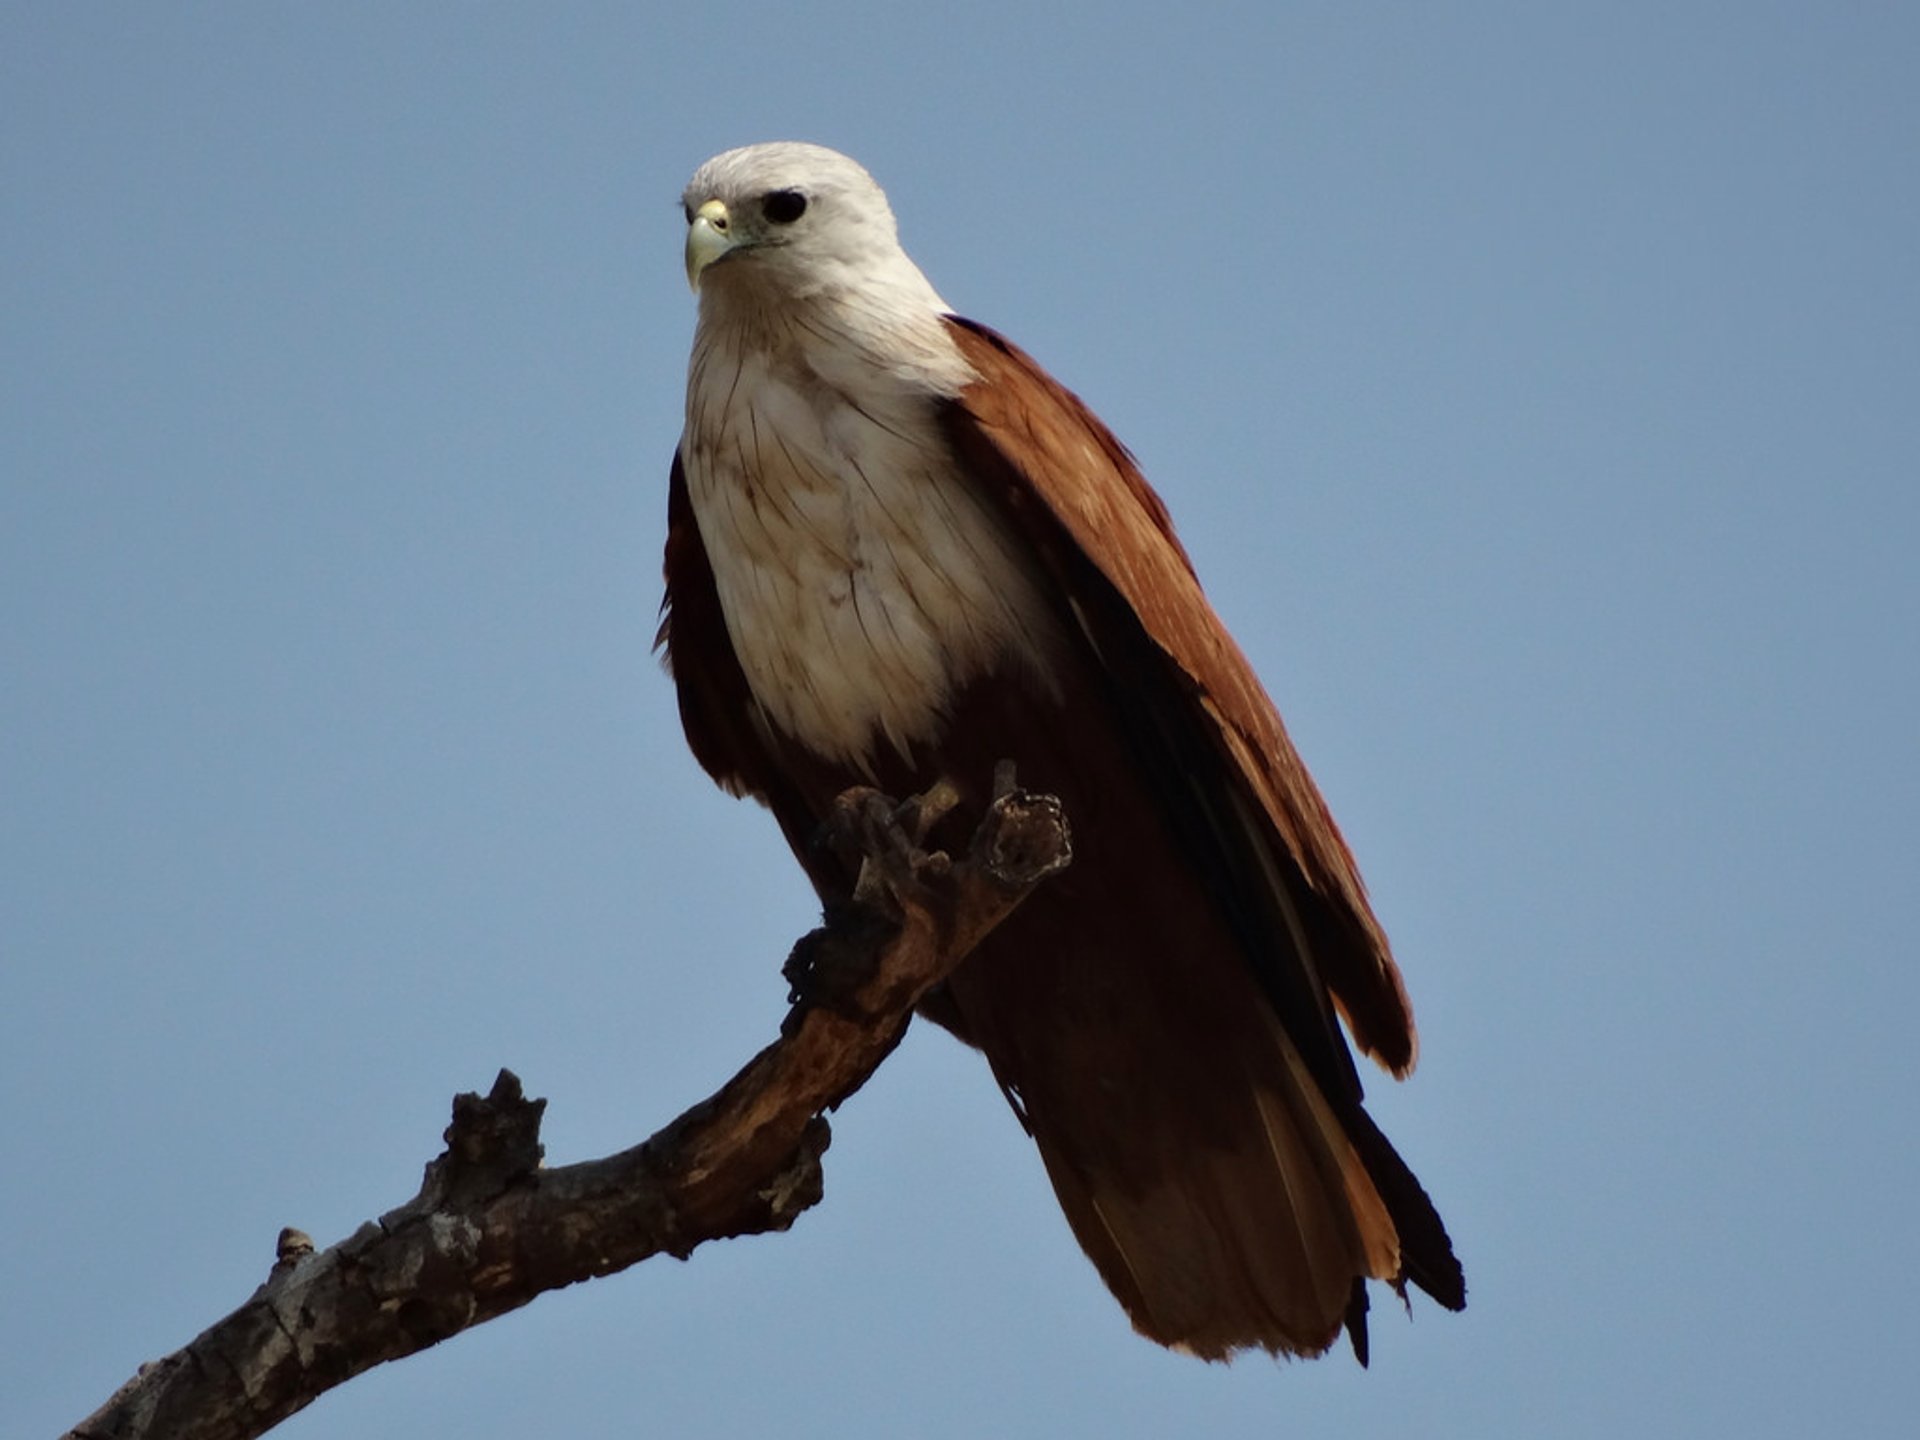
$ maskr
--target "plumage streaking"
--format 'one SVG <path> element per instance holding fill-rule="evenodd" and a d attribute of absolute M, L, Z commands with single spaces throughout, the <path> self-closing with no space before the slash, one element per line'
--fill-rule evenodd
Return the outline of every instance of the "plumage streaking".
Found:
<path fill-rule="evenodd" d="M 925 1012 L 984 1053 L 1037 1146 L 1074 1233 L 1141 1333 L 1212 1359 L 1246 1348 L 1318 1354 L 1345 1328 L 1365 1361 L 1366 1280 L 1417 1285 L 1450 1309 L 1464 1305 L 1464 1280 L 1438 1213 L 1368 1114 L 1347 1039 L 1398 1077 L 1413 1068 L 1416 1038 L 1407 995 L 1347 848 L 1253 671 L 1208 604 L 1163 506 L 1120 443 L 1078 400 L 999 334 L 954 314 L 902 249 L 885 195 L 856 162 L 818 146 L 779 142 L 730 151 L 701 166 L 685 192 L 688 277 L 700 295 L 683 433 L 670 480 L 663 643 L 693 754 L 724 788 L 765 801 L 825 901 L 845 899 L 855 879 L 815 839 L 836 794 L 855 783 L 906 796 L 945 778 L 964 796 L 954 832 L 972 827 L 998 760 L 1014 760 L 1022 785 L 1061 797 L 1075 829 L 1075 859 L 971 955 Z"/>

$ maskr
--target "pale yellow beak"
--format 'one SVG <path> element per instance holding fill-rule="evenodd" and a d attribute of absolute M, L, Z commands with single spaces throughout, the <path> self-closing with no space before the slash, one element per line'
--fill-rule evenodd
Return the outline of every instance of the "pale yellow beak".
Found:
<path fill-rule="evenodd" d="M 735 245 L 730 216 L 726 205 L 718 199 L 709 199 L 696 209 L 688 231 L 685 253 L 687 275 L 690 287 L 697 291 L 701 274 L 707 266 L 728 253 Z"/>

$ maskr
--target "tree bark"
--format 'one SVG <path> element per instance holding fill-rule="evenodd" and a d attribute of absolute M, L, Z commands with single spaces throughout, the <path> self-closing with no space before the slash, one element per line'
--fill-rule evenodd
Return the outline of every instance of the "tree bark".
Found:
<path fill-rule="evenodd" d="M 948 798 L 932 794 L 899 809 L 866 791 L 842 797 L 843 838 L 865 862 L 856 899 L 799 943 L 786 969 L 800 997 L 777 1038 L 721 1089 L 638 1146 L 598 1160 L 546 1169 L 538 1129 L 546 1101 L 526 1099 L 516 1076 L 503 1069 L 488 1096 L 456 1096 L 445 1152 L 428 1164 L 418 1195 L 323 1252 L 298 1230 L 283 1230 L 269 1278 L 249 1299 L 177 1352 L 146 1365 L 66 1440 L 240 1440 L 261 1435 L 329 1389 L 378 1364 L 413 1353 L 563 1286 L 617 1272 L 663 1251 L 683 1259 L 706 1240 L 783 1230 L 822 1197 L 821 1157 L 831 1138 L 824 1114 L 858 1089 L 903 1036 L 914 1007 L 1033 887 L 1071 858 L 1066 821 L 1057 800 L 1018 792 L 1005 773 L 967 855 L 955 860 L 914 848 Z"/>

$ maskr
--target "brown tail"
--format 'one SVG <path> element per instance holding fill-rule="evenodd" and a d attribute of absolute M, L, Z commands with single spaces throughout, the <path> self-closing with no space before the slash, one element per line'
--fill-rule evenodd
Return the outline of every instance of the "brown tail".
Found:
<path fill-rule="evenodd" d="M 1057 1116 L 1029 1103 L 1028 1117 L 1064 1211 L 1081 1244 L 1143 1335 L 1210 1360 L 1247 1348 L 1311 1356 L 1327 1349 L 1351 1322 L 1357 1351 L 1365 1361 L 1364 1298 L 1356 1305 L 1356 1280 L 1377 1279 L 1397 1285 L 1422 1273 L 1410 1267 L 1393 1210 L 1363 1155 L 1275 1027 L 1277 1066 L 1222 1066 L 1221 1094 L 1209 1100 L 1205 1121 L 1155 1126 L 1154 1143 L 1127 1154 L 1100 1156 L 1097 1141 L 1076 1127 L 1077 1106 Z"/>
<path fill-rule="evenodd" d="M 1414 1176 L 1356 1101 L 1329 1101 L 1234 951 L 1205 945 L 1174 952 L 1098 934 L 1111 911 L 1070 908 L 1056 918 L 1043 891 L 965 964 L 950 983 L 963 1035 L 983 1048 L 1033 1135 L 1073 1232 L 1139 1330 L 1157 1342 L 1215 1360 L 1247 1348 L 1302 1355 L 1322 1353 L 1348 1328 L 1363 1364 L 1366 1357 L 1364 1280 L 1417 1284 L 1450 1309 L 1464 1305 L 1464 1283 L 1441 1220 Z"/>

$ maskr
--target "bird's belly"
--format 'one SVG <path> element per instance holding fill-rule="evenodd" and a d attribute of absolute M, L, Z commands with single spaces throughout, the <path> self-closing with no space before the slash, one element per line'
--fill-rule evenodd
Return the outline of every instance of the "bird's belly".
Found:
<path fill-rule="evenodd" d="M 938 443 L 920 444 L 858 417 L 842 416 L 800 435 L 753 426 L 754 443 L 695 447 L 686 456 L 690 497 L 713 571 L 728 632 L 764 724 L 831 763 L 873 776 L 881 745 L 904 757 L 940 738 L 953 696 L 972 679 L 1009 663 L 1043 678 L 1059 627 L 1029 552 L 972 489 Z"/>

